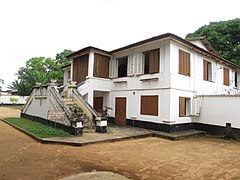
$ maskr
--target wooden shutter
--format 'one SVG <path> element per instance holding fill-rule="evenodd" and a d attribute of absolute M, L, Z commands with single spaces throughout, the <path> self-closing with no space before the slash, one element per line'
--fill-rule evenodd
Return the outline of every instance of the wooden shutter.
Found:
<path fill-rule="evenodd" d="M 73 59 L 73 81 L 77 81 L 75 82 L 80 83 L 85 80 L 87 75 L 88 75 L 88 63 L 89 55 L 87 54 L 82 56 L 81 56 L 77 58 Z"/>
<path fill-rule="evenodd" d="M 156 50 L 151 50 L 149 53 L 149 73 L 158 73 L 159 71 L 159 49 L 154 49 Z"/>
<path fill-rule="evenodd" d="M 190 76 L 190 54 L 185 52 L 186 60 L 186 75 L 189 76 Z"/>
<path fill-rule="evenodd" d="M 208 78 L 208 62 L 205 60 L 203 60 L 203 80 L 206 80 L 207 82 Z"/>
<path fill-rule="evenodd" d="M 184 97 L 179 97 L 179 117 L 183 117 L 186 116 L 186 98 Z"/>
<path fill-rule="evenodd" d="M 212 63 L 210 62 L 209 61 L 207 67 L 208 65 L 208 72 L 207 70 L 208 74 L 208 81 L 212 81 L 213 77 L 212 79 Z"/>
<path fill-rule="evenodd" d="M 128 62 L 127 69 L 127 76 L 129 76 L 133 75 L 133 69 L 134 71 L 133 62 L 133 55 L 129 55 L 128 57 L 128 61 L 127 64 Z"/>
<path fill-rule="evenodd" d="M 112 59 L 111 61 L 110 59 L 109 66 L 109 77 L 112 78 L 116 78 L 118 73 L 118 67 L 117 69 L 118 65 L 118 61 L 116 59 Z"/>
<path fill-rule="evenodd" d="M 134 64 L 133 68 L 133 72 L 136 76 L 137 75 L 143 74 L 144 70 L 143 55 L 142 53 L 136 53 L 138 54 L 134 54 L 133 57 L 133 64 Z"/>
<path fill-rule="evenodd" d="M 158 96 L 156 95 L 152 96 L 141 96 L 141 108 L 140 113 L 143 115 L 147 115 L 158 116 Z"/>
<path fill-rule="evenodd" d="M 228 69 L 224 67 L 223 70 L 224 70 L 223 75 L 224 85 L 229 86 L 229 69 Z"/>
<path fill-rule="evenodd" d="M 186 76 L 190 76 L 190 54 L 179 49 L 179 74 L 186 75 Z"/>
<path fill-rule="evenodd" d="M 109 62 L 110 58 L 106 56 L 101 55 L 96 53 L 94 53 L 94 68 L 93 75 L 94 77 L 107 78 L 109 77 Z"/>

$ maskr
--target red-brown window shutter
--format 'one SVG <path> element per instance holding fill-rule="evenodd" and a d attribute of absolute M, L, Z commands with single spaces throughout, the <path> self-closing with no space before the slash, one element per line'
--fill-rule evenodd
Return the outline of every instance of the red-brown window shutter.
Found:
<path fill-rule="evenodd" d="M 154 96 L 141 96 L 141 108 L 140 113 L 143 115 L 147 115 L 158 116 L 158 96 L 156 95 L 152 95 Z"/>
<path fill-rule="evenodd" d="M 186 98 L 184 97 L 179 97 L 179 117 L 183 117 L 186 116 Z"/>
<path fill-rule="evenodd" d="M 229 69 L 228 69 L 224 67 L 223 70 L 224 71 L 223 74 L 224 85 L 229 86 Z"/>

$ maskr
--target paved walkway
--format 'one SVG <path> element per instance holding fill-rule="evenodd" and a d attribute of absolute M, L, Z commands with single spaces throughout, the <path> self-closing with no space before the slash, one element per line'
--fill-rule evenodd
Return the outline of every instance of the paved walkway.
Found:
<path fill-rule="evenodd" d="M 129 127 L 121 127 L 113 125 L 109 125 L 108 128 L 107 133 L 98 133 L 93 130 L 92 132 L 83 132 L 83 136 L 60 137 L 46 138 L 42 139 L 46 142 L 59 142 L 61 143 L 74 145 L 78 146 L 100 142 L 116 141 L 130 139 L 136 138 L 151 137 L 154 135 L 151 131 L 144 129 Z"/>
<path fill-rule="evenodd" d="M 84 131 L 83 135 L 81 136 L 59 137 L 49 138 L 45 138 L 41 140 L 41 142 L 50 143 L 55 143 L 68 144 L 78 146 L 100 142 L 117 141 L 136 138 L 151 137 L 153 136 L 167 139 L 174 140 L 183 139 L 189 137 L 201 136 L 205 135 L 205 132 L 193 130 L 173 133 L 168 133 L 157 131 L 152 131 L 150 130 L 133 127 L 122 127 L 111 124 L 109 124 L 107 133 L 96 133 L 94 129 L 89 131 Z M 20 114 L 20 110 L 17 110 L 6 107 L 0 107 L 0 118 L 13 117 L 19 117 Z"/>
<path fill-rule="evenodd" d="M 108 132 L 106 133 L 96 133 L 95 131 L 89 132 L 84 132 L 82 136 L 61 137 L 45 138 L 42 140 L 48 143 L 57 143 L 68 144 L 78 146 L 95 143 L 102 142 L 126 140 L 127 139 L 134 139 L 148 137 L 158 137 L 173 140 L 178 140 L 193 137 L 205 136 L 206 134 L 205 132 L 201 131 L 193 130 L 178 132 L 172 133 L 168 133 L 157 131 L 155 131 L 144 129 L 133 127 L 122 127 L 114 125 L 112 125 L 112 124 L 108 126 Z"/>

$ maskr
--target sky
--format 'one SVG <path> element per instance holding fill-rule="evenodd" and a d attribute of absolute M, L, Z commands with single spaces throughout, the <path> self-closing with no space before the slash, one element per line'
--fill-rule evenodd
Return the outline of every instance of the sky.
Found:
<path fill-rule="evenodd" d="M 61 52 L 65 49 L 69 49 L 76 51 L 87 46 L 93 46 L 108 51 L 139 41 L 155 36 L 169 32 L 184 38 L 187 33 L 192 33 L 200 27 L 209 24 L 209 22 L 223 21 L 238 18 L 240 18 L 240 0 L 203 0 L 199 1 L 189 0 L 93 0 L 0 0 L 0 78 L 5 81 L 2 89 L 6 90 L 7 86 L 17 78 L 16 74 L 19 68 L 25 66 L 26 61 L 32 58 L 41 56 L 55 58 L 56 54 Z"/>

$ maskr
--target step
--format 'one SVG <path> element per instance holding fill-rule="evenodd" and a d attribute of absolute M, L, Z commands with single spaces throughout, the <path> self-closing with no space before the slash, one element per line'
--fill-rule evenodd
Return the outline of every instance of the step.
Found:
<path fill-rule="evenodd" d="M 70 105 L 76 105 L 75 102 L 71 101 L 66 101 L 65 104 Z"/>
<path fill-rule="evenodd" d="M 194 129 L 192 130 L 181 131 L 170 133 L 169 133 L 158 131 L 151 131 L 153 132 L 155 137 L 157 137 L 173 140 L 180 140 L 188 138 L 197 137 L 206 136 L 206 132 L 204 131 L 194 130 Z"/>

